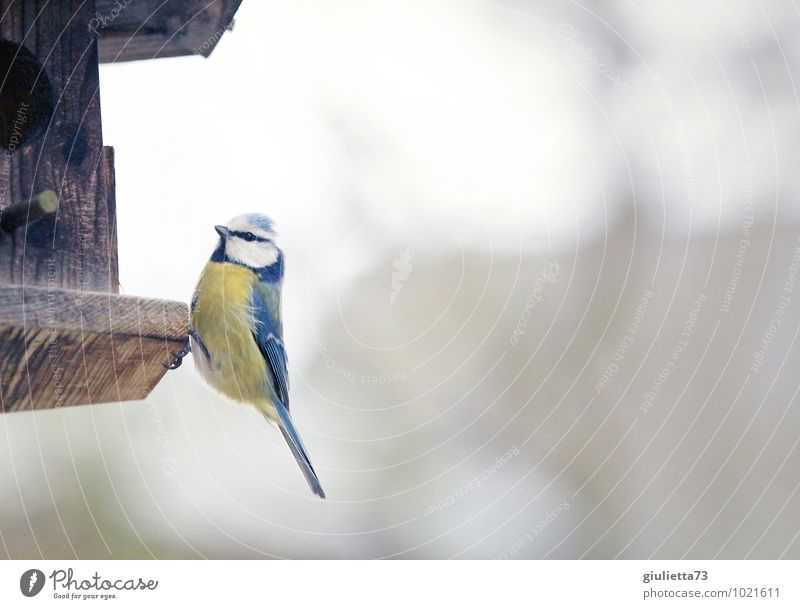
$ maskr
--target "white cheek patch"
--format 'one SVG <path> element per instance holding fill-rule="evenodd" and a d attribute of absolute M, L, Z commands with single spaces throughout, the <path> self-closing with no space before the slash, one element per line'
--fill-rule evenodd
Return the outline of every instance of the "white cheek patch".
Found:
<path fill-rule="evenodd" d="M 269 266 L 275 263 L 278 259 L 278 250 L 272 243 L 258 242 L 257 241 L 251 242 L 245 241 L 237 237 L 232 237 L 227 240 L 225 246 L 225 253 L 227 258 L 235 262 L 252 268 L 257 269 Z"/>

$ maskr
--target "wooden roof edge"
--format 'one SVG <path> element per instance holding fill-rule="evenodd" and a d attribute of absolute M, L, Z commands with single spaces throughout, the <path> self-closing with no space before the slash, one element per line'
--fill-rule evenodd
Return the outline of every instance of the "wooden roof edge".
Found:
<path fill-rule="evenodd" d="M 94 292 L 55 288 L 13 285 L 0 285 L 0 325 L 12 325 L 24 328 L 48 328 L 86 333 L 114 333 L 176 341 L 184 340 L 188 333 L 188 306 L 182 302 L 108 293 Z"/>
<path fill-rule="evenodd" d="M 97 37 L 100 63 L 110 63 L 194 55 L 208 57 L 214 49 L 226 31 L 230 30 L 236 13 L 242 0 L 139 0 L 128 0 L 123 9 L 119 9 L 121 0 L 96 0 L 97 15 L 90 25 Z"/>

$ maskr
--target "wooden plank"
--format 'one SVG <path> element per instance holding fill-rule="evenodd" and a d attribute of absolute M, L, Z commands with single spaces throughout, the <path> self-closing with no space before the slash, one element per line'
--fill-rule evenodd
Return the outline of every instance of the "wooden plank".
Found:
<path fill-rule="evenodd" d="M 117 333 L 174 340 L 183 340 L 187 333 L 188 323 L 188 309 L 186 304 L 181 302 L 142 298 L 134 296 L 72 291 L 55 288 L 38 288 L 13 286 L 0 286 L 0 324 L 74 331 Z"/>
<path fill-rule="evenodd" d="M 181 56 L 196 54 L 206 57 L 211 53 L 221 37 L 231 25 L 242 0 L 96 0 L 96 13 L 89 25 L 98 36 L 100 61 L 104 63 Z"/>
<path fill-rule="evenodd" d="M 103 146 L 98 88 L 98 44 L 91 23 L 97 16 L 94 0 L 0 0 L 0 119 L 0 143 L 9 150 L 0 157 L 0 291 L 0 412 L 143 399 L 163 376 L 174 352 L 183 349 L 188 329 L 188 309 L 186 304 L 118 295 L 118 269 L 113 148 Z M 38 213 L 34 223 L 30 211 L 37 193 L 53 190 L 60 201 L 55 213 Z M 197 20 L 226 18 L 223 3 Z M 196 30 L 176 26 L 177 40 Z M 132 0 L 122 0 L 133 15 L 145 6 L 133 7 Z"/>
<path fill-rule="evenodd" d="M 0 208 L 28 200 L 39 191 L 54 190 L 60 197 L 58 214 L 18 230 L 12 237 L 0 236 L 0 282 L 38 286 L 52 281 L 58 286 L 81 290 L 117 292 L 118 275 L 114 235 L 113 184 L 109 184 L 109 151 L 103 149 L 100 111 L 97 45 L 94 35 L 87 26 L 95 11 L 93 0 L 0 0 L 0 37 L 21 45 L 32 52 L 43 68 L 40 78 L 48 78 L 54 97 L 54 109 L 48 128 L 39 141 L 18 146 L 10 157 L 3 153 L 4 170 L 0 171 Z M 0 80 L 3 89 L 19 85 L 13 77 Z"/>
<path fill-rule="evenodd" d="M 188 330 L 188 307 L 183 303 L 101 293 L 15 286 L 0 286 L 0 410 L 4 412 L 144 399 L 166 372 L 165 366 L 174 360 L 171 354 L 182 349 Z"/>
<path fill-rule="evenodd" d="M 118 248 L 117 237 L 116 210 L 116 187 L 114 158 L 114 147 L 104 146 L 102 150 L 101 166 L 99 172 L 99 182 L 103 189 L 98 200 L 98 215 L 103 218 L 102 228 L 107 232 L 98 247 L 104 248 L 96 255 L 105 260 L 108 266 L 107 272 L 109 280 L 108 287 L 102 290 L 117 293 L 119 288 Z"/>

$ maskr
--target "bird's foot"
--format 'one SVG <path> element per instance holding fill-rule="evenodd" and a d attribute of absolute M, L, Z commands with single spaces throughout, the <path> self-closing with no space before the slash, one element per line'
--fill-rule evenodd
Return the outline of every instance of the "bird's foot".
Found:
<path fill-rule="evenodd" d="M 168 364 L 164 364 L 164 367 L 170 370 L 174 370 L 180 367 L 184 358 L 191 352 L 191 346 L 188 338 L 187 338 L 182 349 L 177 352 L 172 352 L 171 356 L 175 359 Z"/>

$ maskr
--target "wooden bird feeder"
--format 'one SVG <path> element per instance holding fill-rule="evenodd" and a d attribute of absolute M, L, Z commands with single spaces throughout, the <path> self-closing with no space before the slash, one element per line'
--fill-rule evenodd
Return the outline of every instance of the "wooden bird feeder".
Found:
<path fill-rule="evenodd" d="M 188 330 L 187 304 L 119 294 L 113 149 L 102 142 L 98 63 L 198 54 L 206 57 L 231 23 L 240 0 L 0 0 L 0 411 L 6 412 L 143 399 L 157 383 L 183 346 Z"/>

